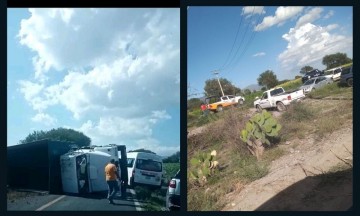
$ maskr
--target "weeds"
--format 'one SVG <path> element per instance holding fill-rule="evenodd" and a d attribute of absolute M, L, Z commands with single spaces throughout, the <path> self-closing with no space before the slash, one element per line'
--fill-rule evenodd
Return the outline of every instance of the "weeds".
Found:
<path fill-rule="evenodd" d="M 346 94 L 350 93 L 351 96 L 349 97 L 352 97 L 352 88 L 342 87 L 339 86 L 338 83 L 331 83 L 321 88 L 314 90 L 316 91 L 311 91 L 308 95 L 309 98 L 314 98 L 319 99 L 324 98 L 330 96 L 342 94 Z"/>
<path fill-rule="evenodd" d="M 144 186 L 136 186 L 134 189 L 136 193 L 136 198 L 145 203 L 145 205 L 141 207 L 143 208 L 147 211 L 162 211 L 165 206 L 165 202 L 166 190 L 162 189 L 155 189 L 150 187 Z"/>

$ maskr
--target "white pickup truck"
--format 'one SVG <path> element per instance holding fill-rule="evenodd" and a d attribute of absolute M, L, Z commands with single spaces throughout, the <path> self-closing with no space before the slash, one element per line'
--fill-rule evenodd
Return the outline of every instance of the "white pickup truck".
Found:
<path fill-rule="evenodd" d="M 302 90 L 297 90 L 290 92 L 285 92 L 285 90 L 281 87 L 277 88 L 276 88 L 268 90 L 264 92 L 261 98 L 256 97 L 254 102 L 254 106 L 259 112 L 263 109 L 274 108 L 276 107 L 279 112 L 286 110 L 286 106 L 290 104 L 292 102 L 297 101 L 304 97 L 305 97 L 304 91 Z"/>
<path fill-rule="evenodd" d="M 221 112 L 225 107 L 233 105 L 241 105 L 244 103 L 245 99 L 245 98 L 241 96 L 225 95 L 221 97 L 219 97 L 221 98 L 212 96 L 207 98 L 206 99 L 207 104 L 209 104 L 208 107 L 209 110 L 215 112 Z"/>

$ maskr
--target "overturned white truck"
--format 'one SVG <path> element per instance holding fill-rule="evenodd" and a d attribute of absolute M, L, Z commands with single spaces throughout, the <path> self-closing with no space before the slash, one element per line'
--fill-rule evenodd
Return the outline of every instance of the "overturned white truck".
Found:
<path fill-rule="evenodd" d="M 120 174 L 121 178 L 121 186 L 122 196 L 125 196 L 128 179 L 127 168 L 126 150 L 125 146 L 108 145 L 106 146 L 92 146 L 73 150 L 61 156 L 60 159 L 61 175 L 63 192 L 66 193 L 81 193 L 79 194 L 106 191 L 108 187 L 105 178 L 104 166 L 112 159 L 119 160 L 119 164 L 121 172 Z M 119 153 L 121 154 L 120 159 L 119 158 Z"/>

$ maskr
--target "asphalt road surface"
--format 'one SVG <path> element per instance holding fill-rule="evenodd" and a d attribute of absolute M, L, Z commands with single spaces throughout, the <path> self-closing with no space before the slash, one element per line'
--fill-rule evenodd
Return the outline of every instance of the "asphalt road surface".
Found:
<path fill-rule="evenodd" d="M 127 198 L 123 199 L 119 196 L 114 199 L 115 204 L 109 204 L 106 198 L 107 192 L 91 194 L 86 196 L 66 195 L 54 195 L 50 194 L 27 197 L 16 200 L 12 202 L 8 202 L 7 207 L 7 211 L 141 211 L 141 202 L 139 202 L 135 199 L 135 195 L 133 190 L 127 190 Z"/>

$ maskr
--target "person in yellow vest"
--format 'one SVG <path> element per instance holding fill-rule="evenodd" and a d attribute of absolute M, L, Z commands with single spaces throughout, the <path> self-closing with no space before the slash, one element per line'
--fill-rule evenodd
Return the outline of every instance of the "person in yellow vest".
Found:
<path fill-rule="evenodd" d="M 115 165 L 115 160 L 111 158 L 110 163 L 108 163 L 105 167 L 105 171 L 106 179 L 108 186 L 108 195 L 107 199 L 108 199 L 110 204 L 114 204 L 113 200 L 116 194 L 119 189 L 117 179 L 121 180 L 117 169 Z"/>

